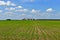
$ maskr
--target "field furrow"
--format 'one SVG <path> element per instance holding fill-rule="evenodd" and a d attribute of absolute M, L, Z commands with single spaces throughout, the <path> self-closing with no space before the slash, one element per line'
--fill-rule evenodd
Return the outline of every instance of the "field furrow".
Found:
<path fill-rule="evenodd" d="M 15 21 L 13 20 L 9 21 L 0 21 L 0 40 L 60 40 L 60 21 L 41 21 L 37 20 L 35 21 L 27 20 L 20 20 L 22 21 L 18 20 L 20 21 L 16 20 Z"/>

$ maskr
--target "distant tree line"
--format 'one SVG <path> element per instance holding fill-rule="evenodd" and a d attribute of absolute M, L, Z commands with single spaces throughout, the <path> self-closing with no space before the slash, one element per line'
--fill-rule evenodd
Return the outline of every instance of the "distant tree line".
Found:
<path fill-rule="evenodd" d="M 23 18 L 25 19 L 20 19 L 23 20 L 37 20 L 35 19 L 27 19 Z M 5 19 L 9 21 L 13 19 Z"/>
<path fill-rule="evenodd" d="M 24 19 L 26 18 L 22 19 L 23 20 L 37 20 L 35 19 Z"/>
<path fill-rule="evenodd" d="M 50 21 L 48 20 L 53 21 L 58 21 L 56 20 L 60 21 L 60 19 L 24 19 L 26 18 L 22 19 L 23 20 L 43 20 Z M 9 21 L 13 19 L 5 19 Z"/>
<path fill-rule="evenodd" d="M 9 21 L 12 19 L 5 19 Z"/>

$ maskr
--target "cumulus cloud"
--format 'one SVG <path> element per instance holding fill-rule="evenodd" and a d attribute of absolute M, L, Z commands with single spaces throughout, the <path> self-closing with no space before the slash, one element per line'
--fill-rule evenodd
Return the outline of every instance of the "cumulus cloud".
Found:
<path fill-rule="evenodd" d="M 20 0 L 21 3 L 32 2 L 36 1 L 34 0 Z"/>
<path fill-rule="evenodd" d="M 9 8 L 5 8 L 5 10 L 14 11 L 15 11 L 15 8 L 11 7 Z"/>
<path fill-rule="evenodd" d="M 0 10 L 0 13 L 4 11 Z"/>
<path fill-rule="evenodd" d="M 39 13 L 41 11 L 39 10 L 32 9 L 31 12 L 32 13 Z"/>
<path fill-rule="evenodd" d="M 13 7 L 6 7 L 5 10 L 16 12 L 29 12 L 29 10 L 24 8 L 21 6 L 17 6 Z"/>
<path fill-rule="evenodd" d="M 49 8 L 45 11 L 48 12 L 52 12 L 55 11 L 51 8 Z"/>
<path fill-rule="evenodd" d="M 6 3 L 4 1 L 0 1 L 0 5 L 5 5 Z"/>
<path fill-rule="evenodd" d="M 20 10 L 16 10 L 16 12 L 28 12 L 28 9 L 18 9 Z"/>
<path fill-rule="evenodd" d="M 31 13 L 32 11 L 32 13 L 36 13 L 36 10 L 32 9 Z"/>
<path fill-rule="evenodd" d="M 15 8 L 24 8 L 22 6 L 18 6 Z"/>
<path fill-rule="evenodd" d="M 22 14 L 20 15 L 25 16 L 27 14 Z"/>
<path fill-rule="evenodd" d="M 12 1 L 7 1 L 6 4 L 8 6 L 12 5 L 10 6 L 16 6 L 16 4 L 12 3 L 10 2 Z"/>
<path fill-rule="evenodd" d="M 23 9 L 23 7 L 21 6 L 16 6 L 14 7 L 6 7 L 5 10 L 13 11 L 17 11 L 20 12 L 18 11 L 22 12 L 25 11 L 23 12 L 29 11 L 27 9 Z M 18 9 L 20 10 L 17 10 Z"/>
<path fill-rule="evenodd" d="M 30 0 L 30 2 L 34 2 L 34 0 Z"/>
<path fill-rule="evenodd" d="M 26 9 L 22 9 L 25 11 L 23 12 L 28 12 L 30 10 Z"/>
<path fill-rule="evenodd" d="M 16 4 L 15 4 L 10 1 L 4 2 L 6 1 L 0 1 L 0 6 L 16 6 Z"/>
<path fill-rule="evenodd" d="M 13 12 L 7 12 L 4 14 L 13 14 Z"/>

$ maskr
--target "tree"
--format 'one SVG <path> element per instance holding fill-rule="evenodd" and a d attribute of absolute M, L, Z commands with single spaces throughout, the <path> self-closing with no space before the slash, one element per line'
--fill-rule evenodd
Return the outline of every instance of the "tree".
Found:
<path fill-rule="evenodd" d="M 9 21 L 12 19 L 5 19 Z"/>

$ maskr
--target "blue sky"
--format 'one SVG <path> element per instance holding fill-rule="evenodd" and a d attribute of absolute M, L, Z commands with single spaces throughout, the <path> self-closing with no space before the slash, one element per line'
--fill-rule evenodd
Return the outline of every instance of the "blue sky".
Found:
<path fill-rule="evenodd" d="M 9 19 L 20 19 L 27 18 L 25 19 L 29 18 L 40 19 L 60 19 L 60 0 L 0 0 L 0 20 Z"/>

